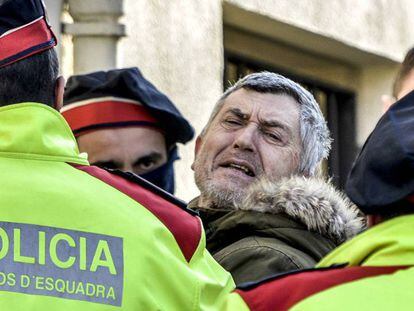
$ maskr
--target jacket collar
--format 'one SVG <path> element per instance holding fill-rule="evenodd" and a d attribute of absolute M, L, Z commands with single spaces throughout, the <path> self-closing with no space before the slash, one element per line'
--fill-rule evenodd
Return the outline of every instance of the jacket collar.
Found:
<path fill-rule="evenodd" d="M 240 205 L 232 207 L 215 207 L 208 209 L 204 207 L 201 209 L 196 207 L 198 200 L 196 199 L 190 202 L 190 207 L 204 212 L 210 214 L 218 210 L 234 210 L 251 211 L 268 214 L 280 215 L 284 215 L 302 225 L 308 230 L 319 234 L 331 240 L 337 245 L 353 237 L 363 229 L 363 224 L 355 206 L 347 199 L 345 195 L 338 191 L 328 181 L 317 178 L 307 178 L 299 176 L 287 177 L 275 182 L 270 182 L 265 180 L 261 180 L 251 187 L 249 193 L 245 199 Z"/>
<path fill-rule="evenodd" d="M 309 231 L 304 225 L 283 214 L 271 215 L 259 212 L 236 210 L 229 212 L 210 212 L 206 214 L 204 210 L 199 212 L 205 226 L 207 248 L 213 255 L 220 250 L 233 243 L 246 237 L 258 236 L 259 237 L 270 238 L 279 240 L 281 244 L 293 245 L 310 256 L 316 261 L 318 261 L 336 246 L 332 240 L 317 233 Z"/>
<path fill-rule="evenodd" d="M 345 243 L 324 258 L 318 265 L 320 267 L 330 266 L 334 264 L 347 263 L 351 266 L 365 266 L 414 265 L 414 243 L 413 239 L 414 233 L 414 215 L 397 217 L 380 224 L 376 225 L 353 239 Z"/>
<path fill-rule="evenodd" d="M 22 103 L 20 104 L 8 105 L 0 108 L 0 157 L 5 157 L 25 159 L 66 162 L 84 165 L 89 165 L 86 154 L 79 154 L 77 144 L 72 132 L 64 119 L 59 112 L 48 106 L 36 103 Z"/>

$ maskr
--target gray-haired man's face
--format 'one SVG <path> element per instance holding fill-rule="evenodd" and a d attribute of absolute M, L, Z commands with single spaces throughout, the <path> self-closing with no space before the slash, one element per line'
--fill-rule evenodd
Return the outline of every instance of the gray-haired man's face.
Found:
<path fill-rule="evenodd" d="M 301 147 L 299 116 L 299 105 L 292 97 L 282 94 L 259 93 L 254 91 L 239 89 L 227 97 L 223 106 L 211 124 L 206 134 L 201 139 L 194 164 L 195 178 L 202 195 L 209 197 L 218 204 L 223 204 L 242 200 L 249 186 L 263 176 L 273 180 L 296 173 L 299 166 Z"/>

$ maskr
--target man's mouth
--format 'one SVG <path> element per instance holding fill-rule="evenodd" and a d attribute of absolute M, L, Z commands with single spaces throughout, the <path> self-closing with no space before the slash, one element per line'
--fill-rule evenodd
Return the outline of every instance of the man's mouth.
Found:
<path fill-rule="evenodd" d="M 255 177 L 255 173 L 253 172 L 252 168 L 251 168 L 247 166 L 242 164 L 230 163 L 226 163 L 222 165 L 220 165 L 220 167 L 236 169 L 241 171 L 245 173 L 247 175 L 251 177 Z"/>

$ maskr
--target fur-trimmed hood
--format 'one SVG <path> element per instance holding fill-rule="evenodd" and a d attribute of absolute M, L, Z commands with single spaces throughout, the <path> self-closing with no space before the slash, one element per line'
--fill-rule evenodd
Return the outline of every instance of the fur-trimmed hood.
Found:
<path fill-rule="evenodd" d="M 308 178 L 296 176 L 294 177 L 284 178 L 277 182 L 271 182 L 262 180 L 252 187 L 250 193 L 242 203 L 236 207 L 236 209 L 275 214 L 285 214 L 306 226 L 309 231 L 313 231 L 330 238 L 338 244 L 339 244 L 351 238 L 360 232 L 364 227 L 362 218 L 358 216 L 357 209 L 345 195 L 334 188 L 330 182 L 319 178 Z"/>

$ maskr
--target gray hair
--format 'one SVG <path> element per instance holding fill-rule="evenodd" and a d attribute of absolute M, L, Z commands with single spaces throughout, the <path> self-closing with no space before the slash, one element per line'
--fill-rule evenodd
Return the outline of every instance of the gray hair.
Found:
<path fill-rule="evenodd" d="M 322 159 L 326 159 L 328 157 L 331 145 L 330 133 L 318 104 L 311 93 L 295 82 L 281 75 L 266 71 L 262 72 L 250 74 L 236 82 L 232 87 L 228 88 L 217 102 L 207 123 L 200 135 L 202 137 L 206 134 L 212 122 L 223 106 L 226 98 L 232 93 L 240 89 L 245 89 L 263 93 L 284 94 L 292 97 L 299 103 L 300 109 L 300 132 L 302 143 L 302 151 L 299 172 L 306 175 L 312 176 L 316 174 L 319 165 Z"/>

